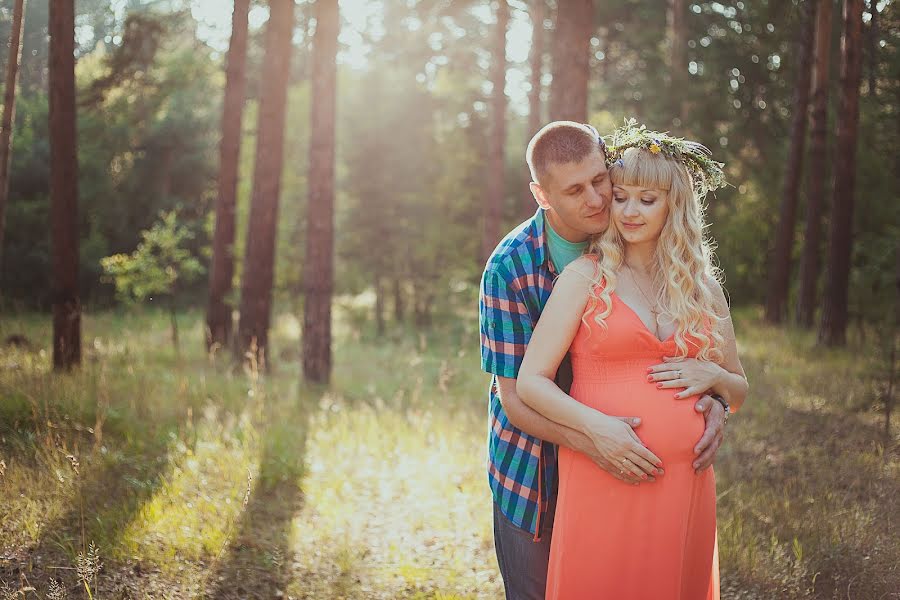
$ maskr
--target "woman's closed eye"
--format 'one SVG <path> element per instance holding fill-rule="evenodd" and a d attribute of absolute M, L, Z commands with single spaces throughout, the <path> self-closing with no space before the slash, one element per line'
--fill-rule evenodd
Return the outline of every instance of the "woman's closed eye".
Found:
<path fill-rule="evenodd" d="M 645 197 L 641 199 L 641 203 L 646 206 L 651 206 L 658 200 L 654 197 Z M 614 195 L 614 201 L 618 203 L 623 203 L 629 200 L 627 196 L 618 195 Z"/>

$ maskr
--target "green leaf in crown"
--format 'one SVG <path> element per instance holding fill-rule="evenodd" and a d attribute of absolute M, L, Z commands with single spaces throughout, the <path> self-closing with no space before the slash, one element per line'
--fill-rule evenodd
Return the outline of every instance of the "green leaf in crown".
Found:
<path fill-rule="evenodd" d="M 727 186 L 723 170 L 724 164 L 712 159 L 710 150 L 698 142 L 677 138 L 663 132 L 648 131 L 644 124 L 639 125 L 634 118 L 627 118 L 623 126 L 616 129 L 606 139 L 607 150 L 606 155 L 608 167 L 622 158 L 626 149 L 634 147 L 644 149 L 655 155 L 659 154 L 682 163 L 690 174 L 696 191 L 702 197 L 711 191 Z"/>

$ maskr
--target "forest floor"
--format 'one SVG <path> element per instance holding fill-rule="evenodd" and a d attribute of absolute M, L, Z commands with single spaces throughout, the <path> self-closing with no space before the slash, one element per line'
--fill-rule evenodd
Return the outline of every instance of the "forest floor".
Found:
<path fill-rule="evenodd" d="M 173 352 L 165 313 L 152 311 L 87 314 L 84 319 L 84 368 L 69 375 L 53 375 L 49 368 L 50 317 L 34 314 L 3 316 L 0 335 L 25 334 L 32 347 L 3 347 L 0 356 L 0 600 L 7 598 L 364 598 L 502 598 L 502 589 L 492 544 L 490 497 L 484 470 L 488 377 L 479 370 L 477 323 L 473 316 L 441 320 L 425 332 L 398 325 L 377 337 L 365 319 L 364 309 L 347 301 L 337 308 L 334 380 L 327 389 L 302 385 L 299 374 L 299 321 L 283 313 L 272 322 L 272 372 L 264 377 L 231 368 L 224 356 L 210 357 L 202 350 L 202 313 L 182 313 L 181 354 Z M 839 352 L 816 349 L 811 335 L 763 326 L 754 310 L 737 314 L 739 347 L 753 390 L 745 406 L 731 421 L 717 464 L 720 557 L 724 599 L 755 598 L 900 599 L 900 423 L 885 439 L 875 380 L 884 363 L 870 341 Z"/>

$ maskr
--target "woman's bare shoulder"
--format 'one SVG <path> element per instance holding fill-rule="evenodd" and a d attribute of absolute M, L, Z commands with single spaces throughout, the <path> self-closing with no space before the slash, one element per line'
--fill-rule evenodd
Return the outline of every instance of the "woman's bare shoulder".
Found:
<path fill-rule="evenodd" d="M 566 266 L 561 275 L 561 277 L 568 273 L 570 277 L 576 276 L 584 280 L 588 283 L 593 283 L 596 278 L 598 270 L 598 263 L 596 257 L 589 255 L 585 255 L 576 259 Z"/>
<path fill-rule="evenodd" d="M 707 283 L 712 294 L 713 300 L 713 308 L 720 317 L 727 317 L 730 312 L 730 303 L 727 297 L 726 291 L 721 281 L 717 278 L 707 274 Z"/>

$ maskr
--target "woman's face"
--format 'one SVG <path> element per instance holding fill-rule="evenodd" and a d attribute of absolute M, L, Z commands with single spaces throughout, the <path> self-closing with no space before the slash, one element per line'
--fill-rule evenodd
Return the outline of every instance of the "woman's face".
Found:
<path fill-rule="evenodd" d="M 626 185 L 615 185 L 613 189 L 612 216 L 614 224 L 626 243 L 636 244 L 658 240 L 665 225 L 669 210 L 668 205 L 668 192 L 660 189 Z"/>

